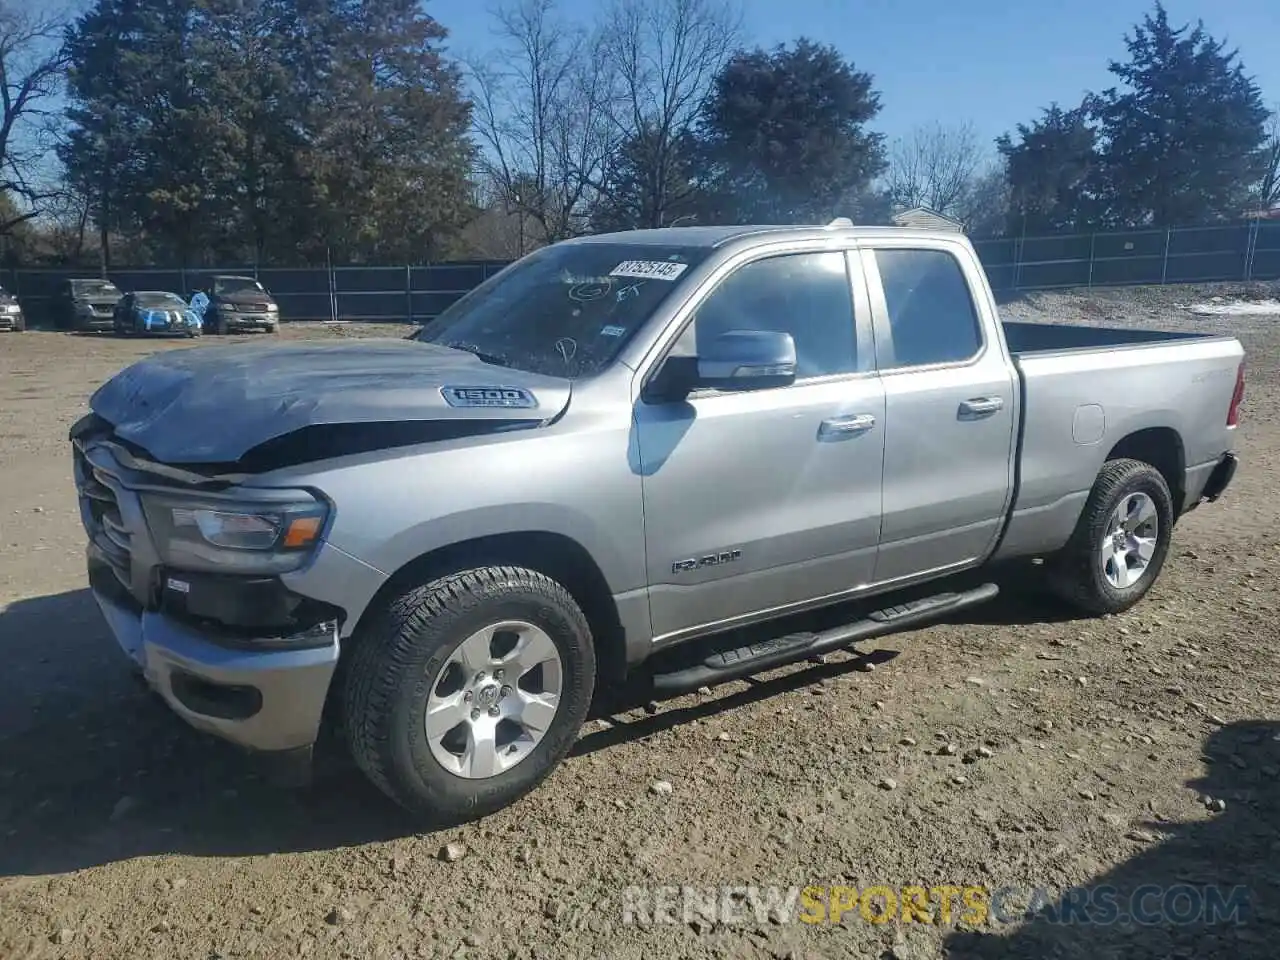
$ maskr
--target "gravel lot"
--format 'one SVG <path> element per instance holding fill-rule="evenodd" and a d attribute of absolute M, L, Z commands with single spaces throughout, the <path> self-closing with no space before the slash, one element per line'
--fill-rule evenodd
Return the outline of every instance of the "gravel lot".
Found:
<path fill-rule="evenodd" d="M 1191 317 L 1185 305 L 1241 291 L 1181 288 L 1036 294 L 1005 305 L 1008 316 L 1230 331 L 1244 340 L 1250 361 L 1240 474 L 1227 497 L 1182 521 L 1163 578 L 1146 601 L 1122 617 L 1079 621 L 1015 581 L 999 601 L 949 622 L 865 649 L 644 708 L 642 702 L 589 722 L 574 755 L 528 800 L 472 826 L 424 835 L 355 775 L 338 769 L 302 793 L 271 788 L 235 750 L 189 731 L 131 680 L 86 590 L 66 434 L 93 388 L 135 357 L 190 345 L 44 333 L 0 336 L 0 908 L 0 957 L 699 957 L 1272 958 L 1280 913 L 1280 630 L 1276 623 L 1280 522 L 1280 317 Z M 623 921 L 627 887 L 795 886 L 1012 888 L 996 917 L 979 923 L 958 904 L 946 921 L 930 892 L 932 924 L 854 907 L 837 923 L 810 924 L 740 909 L 711 922 L 699 913 Z M 1243 923 L 1060 924 L 1011 922 L 1013 909 L 1077 885 L 1108 885 L 1122 907 L 1152 884 L 1151 910 L 1166 888 L 1202 889 L 1248 886 Z M 384 335 L 398 330 L 291 325 L 281 337 Z"/>

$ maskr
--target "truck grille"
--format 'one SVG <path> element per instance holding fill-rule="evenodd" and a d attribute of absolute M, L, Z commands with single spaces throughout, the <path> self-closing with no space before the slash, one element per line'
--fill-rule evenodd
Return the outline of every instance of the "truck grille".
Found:
<path fill-rule="evenodd" d="M 91 541 L 99 549 L 121 583 L 128 589 L 131 582 L 131 535 L 123 521 L 115 492 L 107 480 L 107 474 L 90 464 L 77 444 L 75 451 L 76 473 L 82 507 L 82 518 Z"/>

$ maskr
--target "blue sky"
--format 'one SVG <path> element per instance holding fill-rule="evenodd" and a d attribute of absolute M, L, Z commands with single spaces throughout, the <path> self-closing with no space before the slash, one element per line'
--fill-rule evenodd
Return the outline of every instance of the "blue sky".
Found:
<path fill-rule="evenodd" d="M 1106 67 L 1109 59 L 1124 59 L 1123 34 L 1154 6 L 1150 0 L 742 0 L 747 41 L 769 47 L 804 35 L 836 45 L 858 68 L 873 73 L 884 104 L 877 128 L 893 138 L 921 123 L 972 121 L 987 143 L 1056 100 L 1073 106 L 1085 91 L 1101 89 L 1114 82 Z M 1280 104 L 1280 0 L 1167 0 L 1165 6 L 1174 25 L 1202 18 L 1211 34 L 1238 48 L 1248 71 L 1254 75 L 1269 106 Z M 449 49 L 457 55 L 480 53 L 493 44 L 491 0 L 426 0 L 423 8 L 450 31 Z M 595 18 L 608 0 L 559 0 L 564 15 L 587 22 Z"/>

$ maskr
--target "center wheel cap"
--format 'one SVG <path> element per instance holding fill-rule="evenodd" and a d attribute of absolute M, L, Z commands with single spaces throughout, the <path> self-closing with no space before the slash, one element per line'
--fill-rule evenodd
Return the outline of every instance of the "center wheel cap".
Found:
<path fill-rule="evenodd" d="M 477 708 L 482 709 L 487 709 L 495 705 L 498 701 L 500 693 L 500 686 L 495 683 L 490 683 L 477 688 L 474 695 L 474 702 Z"/>

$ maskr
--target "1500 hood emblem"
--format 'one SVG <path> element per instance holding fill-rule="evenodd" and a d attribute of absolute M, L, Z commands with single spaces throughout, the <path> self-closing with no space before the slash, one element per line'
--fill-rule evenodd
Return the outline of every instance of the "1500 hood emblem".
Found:
<path fill-rule="evenodd" d="M 462 408 L 492 407 L 528 409 L 538 406 L 535 397 L 526 389 L 511 387 L 474 386 L 446 386 L 441 388 L 441 395 L 451 407 Z"/>

